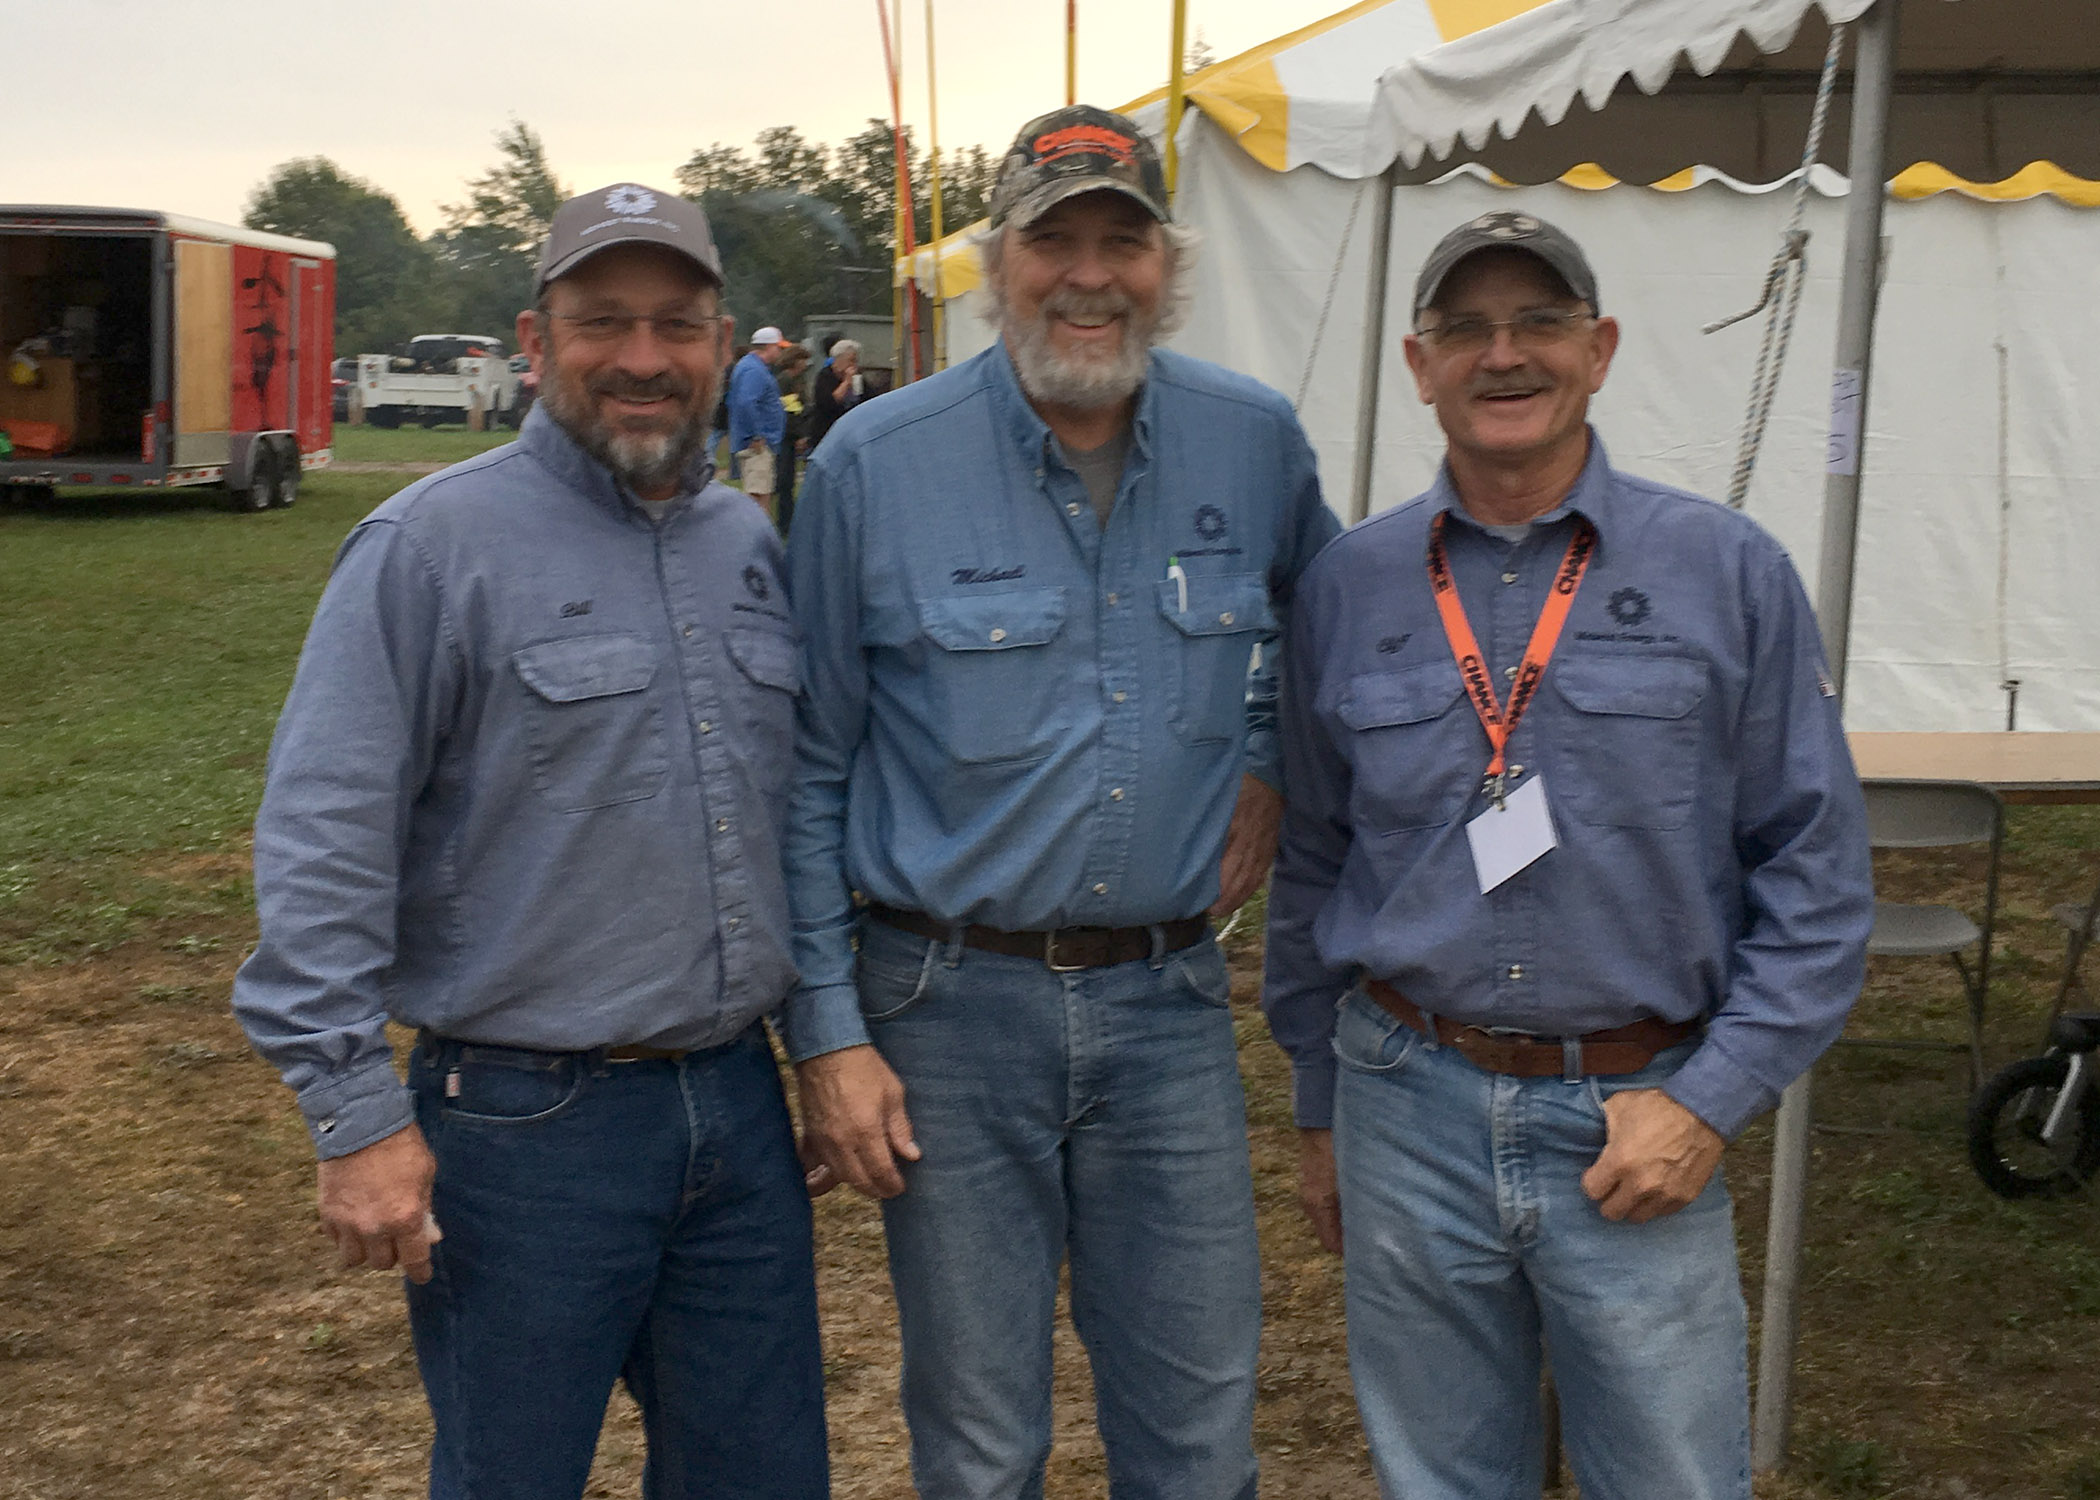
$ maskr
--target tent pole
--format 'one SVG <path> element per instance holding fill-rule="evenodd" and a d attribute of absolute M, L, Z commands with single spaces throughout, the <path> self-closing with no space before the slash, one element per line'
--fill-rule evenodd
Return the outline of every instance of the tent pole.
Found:
<path fill-rule="evenodd" d="M 1396 178 L 1401 165 L 1397 158 L 1380 177 L 1375 194 L 1363 347 L 1355 438 L 1355 460 L 1346 521 L 1349 525 L 1364 520 L 1369 514 L 1374 462 L 1381 374 L 1384 361 L 1384 340 Z"/>
<path fill-rule="evenodd" d="M 1848 171 L 1847 222 L 1832 394 L 1832 417 L 1816 606 L 1832 681 L 1842 702 L 1846 674 L 1873 335 L 1879 295 L 1889 124 L 1900 0 L 1880 0 L 1857 22 Z M 1789 1438 L 1811 1122 L 1811 1075 L 1803 1074 L 1782 1096 L 1775 1135 L 1753 1445 L 1753 1468 L 1767 1472 L 1783 1465 Z"/>

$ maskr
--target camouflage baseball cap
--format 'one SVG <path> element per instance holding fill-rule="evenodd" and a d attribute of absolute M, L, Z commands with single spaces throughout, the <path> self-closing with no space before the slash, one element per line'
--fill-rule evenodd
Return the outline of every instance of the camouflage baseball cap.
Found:
<path fill-rule="evenodd" d="M 990 203 L 990 224 L 997 228 L 1010 220 L 1025 226 L 1065 199 L 1098 190 L 1116 191 L 1134 199 L 1162 223 L 1170 220 L 1164 172 L 1157 151 L 1133 122 L 1125 116 L 1090 106 L 1074 105 L 1044 114 L 1023 126 L 1002 162 Z"/>
<path fill-rule="evenodd" d="M 615 245 L 640 243 L 659 244 L 688 258 L 719 287 L 726 281 L 707 217 L 697 204 L 678 196 L 628 182 L 572 196 L 556 210 L 542 253 L 535 289 L 540 290 L 593 255 Z"/>
<path fill-rule="evenodd" d="M 1526 212 L 1496 211 L 1481 215 L 1451 231 L 1433 248 L 1419 275 L 1414 289 L 1413 314 L 1418 317 L 1434 300 L 1447 276 L 1468 257 L 1483 250 L 1503 248 L 1531 253 L 1559 275 L 1576 298 L 1589 305 L 1592 312 L 1601 312 L 1595 274 L 1575 240 L 1557 227 Z"/>

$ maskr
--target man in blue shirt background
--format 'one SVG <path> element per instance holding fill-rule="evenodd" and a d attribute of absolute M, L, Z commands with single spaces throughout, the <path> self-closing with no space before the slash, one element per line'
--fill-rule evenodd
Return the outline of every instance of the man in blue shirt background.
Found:
<path fill-rule="evenodd" d="M 1039 1496 L 1051 1435 L 1051 1338 L 1060 1267 L 1069 1260 L 1073 1317 L 1090 1354 L 1113 1487 L 1128 1500 L 1251 1500 L 1259 1280 L 1246 1135 L 1225 964 L 1204 920 L 1251 895 L 1271 860 L 1278 802 L 1271 673 L 1250 679 L 1250 654 L 1280 630 L 1300 571 L 1337 528 L 1321 500 L 1309 444 L 1284 398 L 1251 380 L 1156 348 L 1187 291 L 1189 237 L 1169 223 L 1158 155 L 1126 118 L 1075 106 L 1025 126 L 1001 168 L 984 252 L 1001 340 L 975 359 L 845 413 L 812 458 L 789 552 L 806 671 L 787 844 L 799 983 L 783 1018 L 800 1083 L 812 1185 L 841 1180 L 882 1199 L 903 1342 L 903 1400 L 921 1494 L 1003 1500 Z"/>
<path fill-rule="evenodd" d="M 1490 213 L 1456 230 L 1433 251 L 1418 282 L 1407 359 L 1447 438 L 1447 463 L 1431 491 L 1348 532 L 1308 571 L 1291 625 L 1281 724 L 1289 803 L 1271 897 L 1265 1005 L 1292 1061 L 1303 1201 L 1323 1244 L 1346 1255 L 1351 1374 L 1384 1493 L 1418 1500 L 1538 1493 L 1540 1344 L 1549 1349 L 1570 1458 L 1583 1493 L 1629 1500 L 1750 1500 L 1746 1333 L 1728 1196 L 1717 1169 L 1725 1144 L 1833 1041 L 1860 986 L 1873 907 L 1863 806 L 1808 603 L 1785 552 L 1741 514 L 1614 470 L 1585 418 L 1618 345 L 1585 256 L 1563 233 L 1526 214 Z"/>
<path fill-rule="evenodd" d="M 738 466 L 745 493 L 772 516 L 780 464 L 793 464 L 795 455 L 786 449 L 787 419 L 774 369 L 800 348 L 770 324 L 755 332 L 749 351 L 733 366 L 728 386 L 729 446 Z"/>

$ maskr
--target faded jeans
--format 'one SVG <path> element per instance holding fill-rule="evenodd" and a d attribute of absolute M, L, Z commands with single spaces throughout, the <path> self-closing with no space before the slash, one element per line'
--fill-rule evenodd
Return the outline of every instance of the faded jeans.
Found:
<path fill-rule="evenodd" d="M 1540 1359 L 1547 1353 L 1560 1402 L 1566 1451 L 1584 1500 L 1750 1500 L 1746 1332 L 1729 1198 L 1718 1171 L 1699 1197 L 1679 1212 L 1638 1225 L 1604 1219 L 1579 1182 L 1606 1142 L 1602 1101 L 1619 1090 L 1659 1087 L 1699 1043 L 1668 1048 L 1639 1074 L 1578 1079 L 1512 1077 L 1482 1071 L 1449 1047 L 1432 1044 L 1354 990 L 1341 1004 L 1333 1046 L 1340 1063 L 1334 1136 L 1343 1215 L 1350 1361 L 1360 1412 L 1383 1494 L 1408 1500 L 1538 1500 L 1542 1474 Z"/>
<path fill-rule="evenodd" d="M 1060 1266 L 1069 1259 L 1072 1318 L 1089 1356 L 1114 1500 L 1252 1500 L 1256 1485 L 1251 1430 L 1259 1324 L 1259 1274 L 1244 1112 L 1224 958 L 1210 939 L 1158 959 L 1059 974 L 1042 962 L 921 939 L 870 921 L 862 931 L 857 983 L 876 1046 L 901 1079 L 921 1161 L 905 1167 L 906 1191 L 884 1205 L 891 1271 L 903 1333 L 903 1406 L 912 1436 L 912 1467 L 921 1500 L 1037 1500 L 1052 1436 L 1052 1329 Z"/>

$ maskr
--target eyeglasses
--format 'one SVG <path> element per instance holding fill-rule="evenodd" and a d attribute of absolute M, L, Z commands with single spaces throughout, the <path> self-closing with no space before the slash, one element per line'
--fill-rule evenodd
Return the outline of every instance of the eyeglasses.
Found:
<path fill-rule="evenodd" d="M 625 340 L 639 324 L 647 324 L 657 340 L 669 344 L 692 344 L 704 338 L 721 320 L 721 314 L 691 318 L 683 315 L 649 316 L 621 313 L 571 314 L 550 313 L 551 317 L 570 324 L 583 342 L 593 344 L 614 344 Z"/>
<path fill-rule="evenodd" d="M 1593 320 L 1595 315 L 1587 311 L 1552 308 L 1532 308 L 1502 321 L 1470 316 L 1451 318 L 1417 331 L 1419 336 L 1441 350 L 1459 353 L 1476 353 L 1488 349 L 1498 331 L 1507 329 L 1514 344 L 1521 348 L 1537 349 L 1552 346 L 1569 337 L 1579 325 Z"/>

